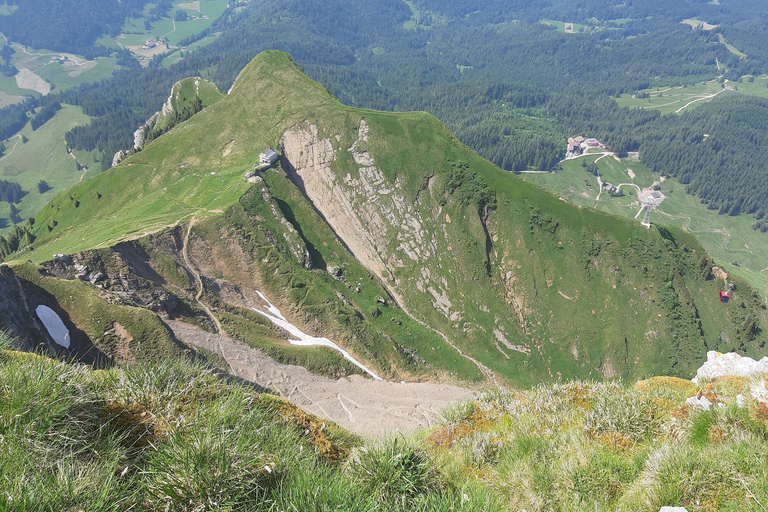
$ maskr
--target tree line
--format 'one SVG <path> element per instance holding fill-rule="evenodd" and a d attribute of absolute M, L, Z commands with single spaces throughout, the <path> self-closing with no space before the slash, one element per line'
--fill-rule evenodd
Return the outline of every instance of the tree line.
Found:
<path fill-rule="evenodd" d="M 53 102 L 41 108 L 38 112 L 34 114 L 30 120 L 32 131 L 37 130 L 41 126 L 51 119 L 55 115 L 57 111 L 61 109 L 61 104 L 58 102 Z"/>

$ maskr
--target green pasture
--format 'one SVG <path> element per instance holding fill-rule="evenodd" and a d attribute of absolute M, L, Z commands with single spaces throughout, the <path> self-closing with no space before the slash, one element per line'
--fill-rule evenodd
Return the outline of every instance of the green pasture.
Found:
<path fill-rule="evenodd" d="M 113 57 L 100 57 L 90 61 L 79 55 L 57 52 L 44 49 L 33 49 L 13 42 L 12 46 L 15 51 L 11 58 L 11 63 L 18 69 L 28 69 L 53 85 L 56 91 L 66 90 L 81 84 L 100 80 L 109 77 L 115 69 L 117 64 L 117 59 Z M 40 95 L 35 91 L 18 87 L 15 77 L 4 77 L 0 78 L 0 90 L 6 97 L 0 96 L 0 107 L 15 102 L 16 98 L 26 95 Z M 52 62 L 52 57 L 66 56 L 66 60 L 62 62 Z"/>
<path fill-rule="evenodd" d="M 735 88 L 735 93 L 766 98 L 768 98 L 768 75 L 753 76 L 749 75 L 740 79 L 739 83 L 728 83 Z"/>
<path fill-rule="evenodd" d="M 19 103 L 23 101 L 23 97 L 19 95 L 12 95 L 0 90 L 0 109 L 10 105 Z"/>
<path fill-rule="evenodd" d="M 663 114 L 675 112 L 681 113 L 701 105 L 711 100 L 715 94 L 722 95 L 740 94 L 768 98 L 768 75 L 753 76 L 748 75 L 741 78 L 738 82 L 728 81 L 722 84 L 714 80 L 695 84 L 673 87 L 659 87 L 646 89 L 638 92 L 634 98 L 629 94 L 624 94 L 614 99 L 620 107 L 658 110 Z M 646 98 L 640 97 L 647 94 Z"/>
<path fill-rule="evenodd" d="M 719 34 L 719 39 L 722 44 L 733 54 L 737 56 L 741 59 L 746 59 L 747 55 L 739 50 L 735 47 L 727 42 L 725 38 L 722 34 Z"/>
<path fill-rule="evenodd" d="M 105 179 L 87 180 L 71 198 L 65 193 L 39 212 L 38 219 L 53 226 L 53 223 L 69 226 L 62 235 L 40 247 L 46 253 L 64 251 L 73 246 L 111 246 L 121 240 L 133 238 L 193 216 L 202 216 L 212 212 L 218 212 L 234 203 L 246 189 L 247 183 L 243 180 L 244 168 L 238 166 L 207 172 L 192 171 L 175 173 L 172 177 L 162 176 L 137 185 L 138 189 L 129 201 L 123 191 L 132 180 L 130 164 L 112 170 Z M 90 216 L 88 212 L 101 206 L 110 214 L 101 222 L 89 222 Z M 63 210 L 64 215 L 58 215 L 59 205 L 76 201 L 81 204 L 80 208 Z M 147 189 L 149 184 L 164 187 Z"/>
<path fill-rule="evenodd" d="M 80 180 L 82 173 L 78 171 L 74 159 L 66 152 L 64 133 L 74 127 L 88 123 L 91 118 L 83 114 L 80 106 L 62 105 L 62 109 L 50 120 L 35 131 L 31 131 L 31 125 L 27 124 L 18 134 L 5 142 L 6 148 L 5 156 L 0 159 L 0 179 L 19 183 L 22 189 L 28 193 L 17 206 L 23 219 L 35 216 L 48 201 Z M 43 194 L 39 194 L 37 185 L 40 180 L 45 180 L 52 189 Z M 9 206 L 5 203 L 0 203 L 0 218 L 8 218 Z M 6 233 L 10 224 L 0 229 L 0 235 Z M 28 142 L 22 144 L 20 136 L 27 136 Z M 82 163 L 87 166 L 89 162 L 81 159 Z M 93 171 L 89 170 L 86 177 Z"/>
<path fill-rule="evenodd" d="M 653 222 L 676 225 L 694 234 L 719 265 L 723 266 L 728 272 L 738 275 L 751 283 L 764 297 L 768 296 L 768 235 L 751 229 L 754 217 L 744 214 L 732 217 L 725 215 L 719 215 L 717 211 L 709 210 L 697 198 L 685 193 L 684 188 L 676 179 L 672 178 L 661 184 L 661 191 L 666 197 L 655 216 Z"/>
<path fill-rule="evenodd" d="M 200 32 L 209 27 L 214 20 L 221 16 L 227 7 L 227 0 L 201 0 L 190 2 L 174 2 L 168 13 L 169 17 L 151 23 L 150 31 L 145 29 L 145 20 L 150 19 L 146 8 L 143 17 L 127 19 L 121 34 L 114 38 L 102 37 L 99 42 L 106 45 L 123 47 L 134 46 L 141 46 L 148 40 L 160 38 L 167 38 L 169 45 L 174 46 L 184 39 Z M 184 10 L 190 16 L 198 16 L 198 19 L 179 22 L 174 22 L 173 17 L 178 10 Z M 209 19 L 202 19 L 203 15 L 211 17 Z"/>
<path fill-rule="evenodd" d="M 31 90 L 18 88 L 14 77 L 7 77 L 0 74 L 0 108 L 23 101 L 24 96 L 37 96 L 40 94 Z"/>
<path fill-rule="evenodd" d="M 403 22 L 403 30 L 414 30 L 418 28 L 428 29 L 436 25 L 443 25 L 448 21 L 443 17 L 437 15 L 437 14 L 427 11 L 420 11 L 414 2 L 406 0 L 405 2 L 411 10 L 412 15 L 410 20 Z"/>
<path fill-rule="evenodd" d="M 658 110 L 663 114 L 686 110 L 700 105 L 712 99 L 714 94 L 728 94 L 732 91 L 724 91 L 724 85 L 714 81 L 709 81 L 685 86 L 652 88 L 639 91 L 634 98 L 629 94 L 624 94 L 615 99 L 620 107 Z M 647 93 L 648 98 L 640 98 Z"/>
<path fill-rule="evenodd" d="M 185 53 L 207 45 L 216 40 L 216 38 L 220 36 L 221 32 L 216 32 L 205 37 L 189 45 Z M 164 58 L 162 64 L 163 67 L 168 68 L 182 59 L 182 51 L 179 49 L 175 50 Z"/>
<path fill-rule="evenodd" d="M 686 193 L 683 185 L 672 177 L 659 184 L 665 199 L 652 215 L 652 222 L 661 225 L 674 225 L 695 235 L 701 244 L 720 266 L 750 282 L 764 297 L 768 296 L 768 235 L 751 229 L 754 218 L 746 214 L 733 217 L 719 215 L 716 211 L 710 210 L 695 197 Z M 586 172 L 580 161 L 593 162 L 599 157 L 588 156 L 561 162 L 561 170 L 556 173 L 524 174 L 524 179 L 536 183 L 545 189 L 578 206 L 594 208 L 613 214 L 626 217 L 635 217 L 640 208 L 635 187 L 621 187 L 622 195 L 616 197 L 603 192 L 597 201 L 599 190 L 596 177 Z M 649 187 L 654 181 L 660 181 L 660 176 L 639 162 L 625 159 L 618 163 L 611 155 L 598 161 L 601 179 L 614 185 L 633 182 L 642 188 Z M 631 169 L 636 176 L 635 180 L 630 179 L 626 168 Z"/>
<path fill-rule="evenodd" d="M 420 16 L 420 12 L 412 1 L 405 1 L 412 13 L 411 19 L 403 23 L 403 28 L 406 30 L 414 30 L 418 25 L 419 20 Z"/>
<path fill-rule="evenodd" d="M 49 62 L 36 69 L 31 69 L 37 74 L 47 81 L 55 85 L 56 90 L 65 90 L 81 84 L 97 81 L 110 77 L 117 66 L 117 59 L 114 57 L 100 57 L 92 61 L 85 61 L 88 63 L 82 66 L 72 63 L 53 63 Z"/>

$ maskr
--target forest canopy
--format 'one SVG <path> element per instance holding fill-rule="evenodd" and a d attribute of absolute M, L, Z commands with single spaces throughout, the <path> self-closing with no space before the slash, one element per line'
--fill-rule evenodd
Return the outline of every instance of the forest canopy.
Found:
<path fill-rule="evenodd" d="M 94 48 L 97 39 L 102 35 L 118 36 L 125 20 L 129 16 L 138 17 L 148 0 L 6 0 L 2 3 L 17 7 L 10 15 L 0 16 L 0 31 L 9 39 L 37 49 L 71 52 L 86 55 L 109 53 L 112 50 Z"/>
<path fill-rule="evenodd" d="M 227 10 L 208 30 L 222 35 L 206 47 L 185 51 L 183 59 L 166 69 L 158 57 L 146 68 L 123 69 L 109 79 L 33 101 L 35 107 L 57 102 L 80 105 L 93 122 L 69 131 L 66 143 L 74 149 L 99 150 L 104 169 L 117 151 L 131 147 L 133 131 L 159 109 L 176 81 L 189 76 L 203 76 L 227 91 L 242 68 L 258 53 L 271 48 L 289 52 L 308 74 L 325 85 L 346 105 L 385 110 L 426 110 L 439 118 L 465 143 L 506 170 L 552 169 L 565 153 L 565 138 L 578 134 L 595 136 L 620 155 L 637 150 L 654 170 L 677 176 L 713 208 L 725 213 L 749 212 L 762 219 L 768 199 L 768 187 L 760 185 L 768 174 L 757 158 L 765 141 L 755 140 L 764 109 L 761 101 L 740 98 L 713 102 L 679 118 L 648 110 L 620 108 L 611 97 L 657 86 L 675 86 L 719 78 L 731 80 L 768 71 L 768 47 L 753 34 L 766 32 L 768 5 L 758 0 L 714 4 L 693 0 L 672 3 L 660 0 L 618 4 L 607 0 L 415 0 L 408 5 L 401 0 L 318 0 L 314 2 L 266 0 Z M 78 35 L 83 45 L 101 33 L 111 33 L 125 18 L 144 6 L 144 0 L 124 0 L 100 20 L 102 9 L 92 9 L 76 26 L 99 25 Z M 0 129 L 7 137 L 28 119 L 22 106 L 0 110 Z M 16 38 L 32 26 L 27 9 L 43 0 L 13 0 L 21 6 L 11 16 L 0 17 L 2 23 L 21 17 Z M 691 17 L 717 25 L 711 30 L 694 29 L 680 22 Z M 747 52 L 747 59 L 731 52 L 720 38 Z M 70 7 L 77 12 L 101 0 L 86 0 Z M 557 23 L 574 23 L 573 33 L 566 33 Z M 48 10 L 43 14 L 43 24 L 54 23 Z M 71 0 L 55 0 L 53 4 L 63 9 Z M 748 143 L 734 133 L 746 128 Z M 55 31 L 70 28 L 54 28 L 48 38 L 65 37 Z M 157 4 L 171 16 L 171 4 Z M 749 120 L 739 119 L 736 113 L 748 114 Z M 731 108 L 734 115 L 722 115 Z"/>

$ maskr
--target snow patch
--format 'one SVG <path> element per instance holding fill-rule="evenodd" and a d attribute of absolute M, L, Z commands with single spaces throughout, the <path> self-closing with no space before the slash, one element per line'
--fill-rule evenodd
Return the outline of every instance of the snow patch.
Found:
<path fill-rule="evenodd" d="M 356 360 L 346 351 L 328 339 L 326 338 L 319 338 L 308 335 L 292 324 L 282 315 L 279 309 L 269 302 L 265 296 L 260 291 L 256 290 L 256 292 L 259 296 L 267 305 L 263 306 L 263 310 L 256 308 L 251 309 L 264 316 L 274 324 L 283 329 L 291 335 L 298 339 L 288 339 L 290 344 L 300 346 L 325 346 L 340 352 L 343 357 L 351 362 L 375 379 L 378 380 L 383 380 L 368 368 Z"/>
<path fill-rule="evenodd" d="M 70 333 L 57 313 L 50 308 L 44 305 L 38 305 L 35 311 L 38 317 L 55 343 L 65 348 L 70 348 Z"/>

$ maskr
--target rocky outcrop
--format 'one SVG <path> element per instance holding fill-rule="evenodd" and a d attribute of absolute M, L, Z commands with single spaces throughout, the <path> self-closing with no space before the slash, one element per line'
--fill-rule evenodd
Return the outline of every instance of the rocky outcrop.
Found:
<path fill-rule="evenodd" d="M 330 166 L 337 156 L 329 139 L 319 139 L 317 126 L 310 125 L 303 128 L 295 128 L 286 132 L 281 139 L 281 153 L 289 165 L 289 175 L 297 176 L 300 180 L 299 185 L 302 190 L 340 238 L 357 258 L 367 267 L 380 276 L 386 269 L 386 265 L 376 248 L 377 240 L 371 236 L 356 213 L 354 204 L 350 200 L 345 190 L 337 180 Z"/>
<path fill-rule="evenodd" d="M 709 351 L 707 354 L 707 360 L 698 370 L 696 376 L 692 381 L 697 384 L 704 379 L 712 379 L 729 375 L 746 377 L 758 374 L 768 373 L 768 356 L 762 358 L 761 360 L 757 361 L 749 357 L 744 357 L 736 353 L 727 353 L 723 354 L 715 351 Z"/>
<path fill-rule="evenodd" d="M 8 332 L 20 342 L 23 350 L 33 350 L 38 343 L 47 341 L 47 337 L 42 330 L 39 321 L 28 303 L 23 289 L 15 273 L 11 267 L 4 265 L 0 265 L 0 329 Z"/>
<path fill-rule="evenodd" d="M 87 282 L 105 291 L 102 297 L 113 303 L 144 308 L 157 313 L 172 314 L 178 305 L 178 299 L 175 294 L 165 289 L 151 279 L 137 275 L 134 269 L 124 261 L 120 251 L 122 243 L 109 251 L 92 250 L 70 255 L 55 255 L 54 259 L 43 263 L 42 267 L 49 276 L 66 279 L 77 279 Z"/>
<path fill-rule="evenodd" d="M 176 82 L 173 87 L 169 96 L 164 103 L 160 111 L 156 112 L 133 133 L 133 144 L 130 149 L 117 151 L 113 158 L 112 165 L 115 166 L 130 155 L 140 151 L 150 142 L 162 134 L 170 130 L 180 123 L 188 119 L 193 115 L 201 110 L 204 106 L 200 97 L 200 84 L 202 79 L 197 76 L 194 80 L 195 89 L 194 98 L 183 98 L 181 94 L 184 81 Z M 206 86 L 213 85 L 206 82 Z"/>
<path fill-rule="evenodd" d="M 300 235 L 294 227 L 285 217 L 273 198 L 268 186 L 262 182 L 261 187 L 261 195 L 263 200 L 269 204 L 273 216 L 285 229 L 283 236 L 293 256 L 300 265 L 308 269 L 312 269 L 312 260 L 308 249 Z"/>
<path fill-rule="evenodd" d="M 346 151 L 358 167 L 356 177 L 351 172 L 341 177 L 334 169 L 337 159 L 347 157 L 340 154 L 344 149 L 334 150 L 331 138 L 321 138 L 316 125 L 306 124 L 287 130 L 280 141 L 284 167 L 290 176 L 354 256 L 388 285 L 391 294 L 402 304 L 403 289 L 397 279 L 397 269 L 406 266 L 419 267 L 421 275 L 417 281 L 419 291 L 431 295 L 433 305 L 448 318 L 452 312 L 452 304 L 447 292 L 448 284 L 445 279 L 433 275 L 430 269 L 438 259 L 437 242 L 425 227 L 426 222 L 417 204 L 407 199 L 400 177 L 390 180 L 377 165 L 368 148 L 371 137 L 369 125 L 362 119 L 359 124 L 357 139 Z"/>

